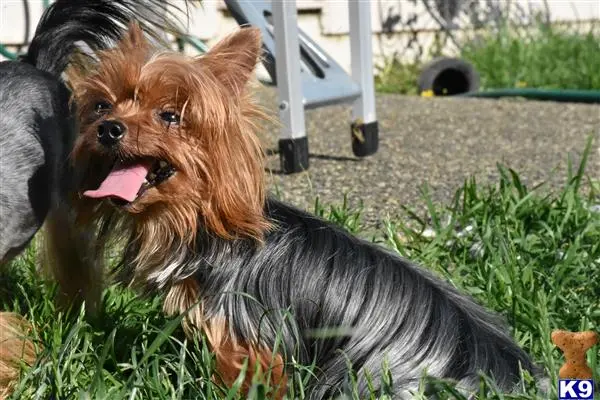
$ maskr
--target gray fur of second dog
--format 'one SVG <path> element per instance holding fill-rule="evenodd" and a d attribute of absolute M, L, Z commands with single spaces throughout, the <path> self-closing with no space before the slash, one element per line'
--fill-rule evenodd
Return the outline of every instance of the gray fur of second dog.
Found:
<path fill-rule="evenodd" d="M 17 255 L 27 246 L 44 221 L 50 207 L 51 201 L 59 202 L 61 171 L 66 160 L 74 138 L 74 130 L 68 107 L 69 94 L 65 86 L 51 75 L 25 63 L 3 62 L 0 66 L 0 163 L 0 261 L 5 262 Z"/>

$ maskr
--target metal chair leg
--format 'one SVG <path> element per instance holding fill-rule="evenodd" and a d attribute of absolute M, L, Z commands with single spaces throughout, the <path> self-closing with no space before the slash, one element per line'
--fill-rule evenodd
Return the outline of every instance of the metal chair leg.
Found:
<path fill-rule="evenodd" d="M 305 129 L 304 110 L 342 103 L 353 102 L 352 147 L 355 155 L 361 157 L 373 154 L 378 150 L 378 126 L 375 114 L 375 104 L 371 36 L 370 1 L 349 0 L 350 12 L 350 33 L 352 64 L 352 78 L 322 48 L 297 26 L 297 15 L 296 2 L 291 0 L 225 0 L 227 7 L 239 25 L 251 24 L 261 29 L 263 36 L 264 64 L 278 90 L 279 102 L 279 112 L 283 127 L 280 134 L 279 145 L 282 172 L 287 173 L 299 172 L 309 167 L 308 140 Z"/>
<path fill-rule="evenodd" d="M 376 115 L 372 52 L 372 36 L 370 10 L 371 5 L 369 1 L 349 0 L 349 19 L 351 54 L 351 73 L 353 80 L 360 86 L 361 94 L 353 103 L 352 113 L 353 121 L 351 127 L 352 146 L 353 152 L 358 158 L 374 154 L 378 149 L 378 126 Z"/>
<path fill-rule="evenodd" d="M 298 35 L 296 3 L 292 1 L 274 1 L 272 5 L 274 36 L 276 37 L 275 46 L 277 57 L 277 65 L 276 72 L 279 103 L 279 114 L 283 126 L 280 134 L 279 145 L 281 168 L 284 173 L 293 173 L 308 169 L 309 165 L 308 148 L 308 139 L 306 135 L 304 113 L 304 109 L 300 70 L 300 51 Z"/>

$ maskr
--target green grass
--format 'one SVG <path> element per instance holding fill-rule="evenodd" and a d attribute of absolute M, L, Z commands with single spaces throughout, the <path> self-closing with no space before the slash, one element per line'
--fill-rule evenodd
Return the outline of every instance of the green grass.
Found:
<path fill-rule="evenodd" d="M 417 82 L 423 66 L 421 62 L 417 61 L 410 63 L 404 63 L 395 58 L 390 58 L 384 62 L 382 67 L 378 68 L 375 77 L 375 86 L 377 91 L 381 93 L 393 93 L 407 95 L 419 95 Z"/>
<path fill-rule="evenodd" d="M 527 29 L 518 28 L 508 23 L 499 30 L 482 31 L 459 42 L 460 51 L 458 56 L 473 64 L 480 75 L 482 89 L 519 88 L 523 87 L 544 89 L 600 90 L 600 24 L 596 23 L 586 30 L 572 26 L 549 25 L 537 23 Z M 381 93 L 418 94 L 417 80 L 427 59 L 418 59 L 403 63 L 396 57 L 390 57 L 377 71 L 375 80 L 376 88 Z M 431 57 L 444 55 L 443 49 L 436 49 Z"/>
<path fill-rule="evenodd" d="M 508 26 L 494 33 L 489 33 L 478 39 L 467 43 L 462 50 L 461 57 L 472 63 L 481 76 L 482 88 L 500 88 L 525 87 L 552 89 L 600 90 L 600 27 L 598 23 L 588 31 L 562 26 L 551 26 L 539 23 L 529 30 L 512 28 Z"/>
<path fill-rule="evenodd" d="M 584 178 L 585 152 L 581 166 L 571 168 L 563 189 L 551 191 L 547 188 L 528 188 L 515 171 L 499 166 L 500 180 L 492 185 L 481 185 L 471 178 L 457 192 L 454 200 L 443 206 L 435 206 L 427 197 L 428 216 L 421 217 L 407 209 L 408 221 L 386 221 L 385 228 L 373 239 L 403 255 L 421 263 L 486 306 L 501 313 L 509 321 L 514 337 L 542 365 L 554 381 L 563 359 L 560 353 L 551 343 L 550 334 L 553 329 L 600 331 L 600 213 L 591 211 L 590 205 L 600 203 L 600 186 Z M 2 309 L 20 312 L 35 324 L 33 337 L 44 349 L 36 363 L 25 369 L 13 399 L 236 399 L 235 389 L 222 388 L 211 383 L 213 358 L 202 338 L 193 343 L 185 340 L 178 319 L 167 319 L 161 314 L 161 297 L 143 299 L 120 287 L 109 287 L 104 296 L 104 313 L 94 321 L 87 321 L 81 315 L 68 318 L 56 313 L 52 302 L 53 286 L 41 283 L 35 271 L 34 251 L 30 249 L 4 272 L 0 281 Z M 360 235 L 364 232 L 360 221 L 361 209 L 350 209 L 345 201 L 336 207 L 315 203 L 315 212 Z M 541 399 L 528 384 L 518 396 L 501 396 L 482 378 L 480 399 Z M 293 397 L 301 398 L 312 368 L 295 365 L 293 377 Z M 600 350 L 598 345 L 588 353 L 589 362 L 600 380 Z M 462 399 L 446 381 L 435 384 L 444 392 L 439 399 Z M 262 399 L 269 388 L 256 384 L 249 398 Z M 432 229 L 436 235 L 426 237 L 420 234 L 426 228 Z M 385 393 L 391 381 L 387 376 L 383 386 Z"/>

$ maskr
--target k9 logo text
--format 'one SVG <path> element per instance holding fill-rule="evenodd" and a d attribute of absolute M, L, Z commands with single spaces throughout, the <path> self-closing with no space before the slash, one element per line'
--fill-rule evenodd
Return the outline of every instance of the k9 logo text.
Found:
<path fill-rule="evenodd" d="M 559 400 L 594 400 L 594 384 L 593 380 L 564 379 L 559 381 L 558 392 L 558 396 Z"/>

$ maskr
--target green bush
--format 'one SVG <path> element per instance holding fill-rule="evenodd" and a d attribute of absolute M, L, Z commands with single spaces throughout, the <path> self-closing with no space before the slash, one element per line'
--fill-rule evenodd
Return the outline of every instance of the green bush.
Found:
<path fill-rule="evenodd" d="M 529 30 L 512 28 L 507 26 L 493 33 L 489 32 L 476 39 L 468 41 L 462 48 L 461 57 L 472 63 L 480 74 L 482 87 L 487 88 L 502 88 L 523 87 L 560 89 L 600 90 L 600 36 L 598 28 L 583 32 L 572 27 L 549 25 L 539 23 Z"/>

